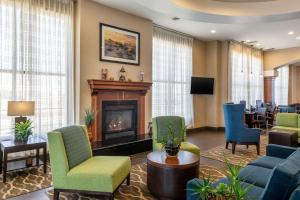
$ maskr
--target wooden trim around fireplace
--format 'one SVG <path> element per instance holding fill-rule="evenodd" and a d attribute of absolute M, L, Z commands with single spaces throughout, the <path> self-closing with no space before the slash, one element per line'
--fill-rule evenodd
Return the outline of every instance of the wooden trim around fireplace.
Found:
<path fill-rule="evenodd" d="M 138 116 L 137 130 L 137 134 L 145 134 L 145 96 L 148 90 L 150 90 L 152 83 L 148 82 L 125 82 L 115 81 L 99 80 L 92 79 L 88 80 L 91 91 L 91 106 L 93 110 L 97 111 L 97 113 L 93 124 L 92 125 L 92 141 L 102 141 L 102 101 L 119 100 L 136 100 L 138 106 L 137 110 Z"/>

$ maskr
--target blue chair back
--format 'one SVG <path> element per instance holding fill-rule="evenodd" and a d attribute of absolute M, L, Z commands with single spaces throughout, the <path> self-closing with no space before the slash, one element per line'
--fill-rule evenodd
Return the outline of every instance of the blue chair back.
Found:
<path fill-rule="evenodd" d="M 244 121 L 243 123 L 244 117 L 244 113 L 245 105 L 243 104 L 225 104 L 223 105 L 224 111 L 225 129 L 226 133 L 226 137 L 227 141 L 236 139 L 237 137 L 238 139 L 238 135 L 240 132 L 240 130 L 244 129 Z"/>

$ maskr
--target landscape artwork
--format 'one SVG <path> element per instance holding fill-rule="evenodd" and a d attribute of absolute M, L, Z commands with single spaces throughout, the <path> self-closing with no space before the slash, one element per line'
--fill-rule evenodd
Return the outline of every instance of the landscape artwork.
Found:
<path fill-rule="evenodd" d="M 101 40 L 100 49 L 100 60 L 102 61 L 122 63 L 126 64 L 139 65 L 140 42 L 140 33 L 132 31 L 113 26 L 100 23 L 100 42 Z"/>

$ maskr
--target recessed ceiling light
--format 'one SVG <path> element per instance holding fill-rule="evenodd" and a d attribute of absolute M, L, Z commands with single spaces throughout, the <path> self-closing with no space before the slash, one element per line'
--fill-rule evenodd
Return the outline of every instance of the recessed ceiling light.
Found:
<path fill-rule="evenodd" d="M 172 20 L 176 21 L 180 19 L 179 17 L 172 17 Z"/>
<path fill-rule="evenodd" d="M 288 35 L 293 35 L 294 33 L 294 31 L 290 31 L 289 30 Z"/>
<path fill-rule="evenodd" d="M 295 38 L 297 39 L 295 40 L 300 40 L 300 36 L 299 36 Z"/>
<path fill-rule="evenodd" d="M 213 34 L 216 33 L 216 30 L 211 30 L 212 35 Z"/>

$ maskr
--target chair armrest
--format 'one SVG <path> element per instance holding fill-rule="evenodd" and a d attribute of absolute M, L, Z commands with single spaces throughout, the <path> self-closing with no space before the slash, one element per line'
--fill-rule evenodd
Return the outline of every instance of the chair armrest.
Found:
<path fill-rule="evenodd" d="M 269 144 L 268 146 L 267 144 L 266 151 L 266 155 L 269 156 L 281 158 L 286 158 L 290 155 L 295 151 L 296 151 L 297 148 L 296 148 L 285 146 L 273 144 Z"/>

